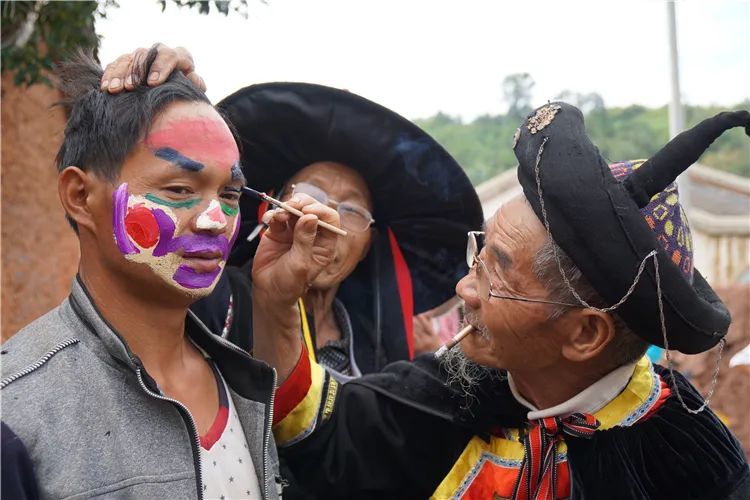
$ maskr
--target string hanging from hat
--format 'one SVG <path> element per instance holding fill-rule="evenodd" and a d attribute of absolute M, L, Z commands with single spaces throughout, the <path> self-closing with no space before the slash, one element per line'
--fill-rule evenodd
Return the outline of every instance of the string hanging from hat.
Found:
<path fill-rule="evenodd" d="M 698 414 L 704 410 L 709 404 L 710 400 L 714 393 L 720 369 L 720 363 L 723 355 L 726 339 L 722 338 L 719 342 L 719 353 L 710 388 L 708 393 L 704 400 L 703 404 L 696 410 L 689 408 L 684 401 L 678 387 L 675 382 L 674 365 L 670 352 L 666 331 L 665 318 L 662 298 L 658 259 L 654 255 L 654 262 L 660 320 L 664 343 L 665 354 L 668 362 L 668 367 L 672 380 L 672 384 L 679 401 L 684 409 L 692 414 Z"/>
<path fill-rule="evenodd" d="M 568 289 L 582 306 L 602 312 L 608 313 L 620 307 L 633 293 L 645 269 L 645 265 L 649 258 L 653 258 L 657 290 L 657 294 L 663 340 L 668 367 L 672 381 L 672 387 L 682 407 L 691 414 L 698 414 L 708 407 L 711 398 L 715 391 L 726 341 L 723 337 L 719 343 L 719 354 L 709 390 L 702 405 L 697 409 L 691 409 L 686 404 L 675 381 L 673 360 L 670 353 L 663 306 L 657 250 L 655 249 L 650 252 L 642 259 L 637 273 L 633 282 L 623 297 L 613 305 L 605 308 L 598 308 L 587 303 L 573 287 L 563 267 L 559 257 L 557 245 L 553 245 L 553 253 L 560 273 Z M 543 197 L 540 175 L 540 163 L 545 146 L 550 136 L 544 136 L 536 156 L 535 169 L 535 177 L 543 221 L 548 237 L 552 239 L 548 218 Z"/>

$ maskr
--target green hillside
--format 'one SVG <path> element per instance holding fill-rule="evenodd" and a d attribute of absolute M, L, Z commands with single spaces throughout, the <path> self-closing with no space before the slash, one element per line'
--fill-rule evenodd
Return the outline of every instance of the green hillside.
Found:
<path fill-rule="evenodd" d="M 469 123 L 463 123 L 460 119 L 440 113 L 432 117 L 414 121 L 429 133 L 452 154 L 465 169 L 471 180 L 476 185 L 515 165 L 516 161 L 511 148 L 512 137 L 520 121 L 518 112 L 511 114 L 482 116 Z M 577 105 L 585 111 L 587 129 L 593 141 L 610 162 L 648 157 L 659 149 L 668 139 L 668 111 L 666 106 L 654 109 L 636 105 L 620 108 L 605 108 L 600 97 L 595 94 L 583 96 L 569 93 L 561 98 Z M 750 140 L 741 129 L 734 129 L 719 138 L 699 161 L 703 164 L 750 178 Z M 685 110 L 686 125 L 690 126 L 725 109 L 716 107 L 687 106 Z M 750 100 L 738 104 L 730 109 L 750 109 Z"/>

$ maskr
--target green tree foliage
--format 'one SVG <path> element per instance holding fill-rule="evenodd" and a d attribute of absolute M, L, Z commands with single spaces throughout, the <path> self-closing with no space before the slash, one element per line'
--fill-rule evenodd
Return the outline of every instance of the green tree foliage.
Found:
<path fill-rule="evenodd" d="M 13 71 L 15 85 L 29 85 L 40 82 L 50 84 L 44 73 L 51 70 L 54 64 L 76 47 L 93 48 L 98 46 L 99 40 L 94 30 L 94 16 L 103 16 L 106 8 L 117 4 L 111 0 L 106 1 L 99 6 L 96 1 L 63 2 L 38 1 L 1 1 L 0 6 L 2 21 L 2 38 L 1 60 L 2 72 Z"/>
<path fill-rule="evenodd" d="M 247 18 L 247 0 L 171 0 L 180 7 L 198 8 L 199 13 L 204 14 L 209 14 L 212 8 L 227 16 L 231 10 Z M 167 0 L 157 0 L 161 7 L 163 12 L 166 8 Z M 266 0 L 261 0 L 264 4 Z"/>
<path fill-rule="evenodd" d="M 46 0 L 20 1 L 1 0 L 0 7 L 2 26 L 1 72 L 12 71 L 15 85 L 31 85 L 37 83 L 51 84 L 45 73 L 52 69 L 54 63 L 61 60 L 78 48 L 96 49 L 99 44 L 99 38 L 94 29 L 95 17 L 106 17 L 107 9 L 119 6 L 116 0 L 84 1 L 50 1 Z M 226 16 L 231 10 L 243 16 L 247 16 L 247 0 L 169 0 L 179 7 L 197 8 L 200 14 L 208 14 L 214 10 Z M 164 11 L 168 0 L 156 0 Z"/>
<path fill-rule="evenodd" d="M 518 74 L 511 74 L 504 79 L 502 84 L 504 99 L 508 106 L 508 116 L 519 120 L 525 116 L 531 111 L 532 93 L 535 82 L 529 73 L 520 73 Z"/>
<path fill-rule="evenodd" d="M 669 139 L 667 106 L 652 108 L 636 105 L 620 108 L 607 108 L 599 94 L 582 94 L 566 91 L 557 98 L 573 104 L 584 112 L 587 130 L 592 140 L 610 163 L 619 161 L 648 158 L 664 145 Z M 472 182 L 476 185 L 516 165 L 517 161 L 511 147 L 513 135 L 523 117 L 518 118 L 510 113 L 503 115 L 483 115 L 469 123 L 464 123 L 458 118 L 439 113 L 433 117 L 414 121 L 449 151 L 465 169 Z M 723 134 L 699 160 L 702 164 L 750 178 L 750 140 L 739 127 Z M 685 110 L 686 124 L 689 128 L 704 119 L 727 109 L 713 106 L 687 106 Z M 749 99 L 729 109 L 750 109 Z M 516 114 L 521 107 L 515 107 Z"/>

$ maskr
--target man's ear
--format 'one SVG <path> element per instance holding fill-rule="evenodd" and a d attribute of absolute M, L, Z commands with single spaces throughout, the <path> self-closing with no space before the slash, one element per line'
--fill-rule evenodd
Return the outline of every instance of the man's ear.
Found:
<path fill-rule="evenodd" d="M 95 226 L 91 208 L 92 196 L 95 186 L 95 180 L 90 174 L 75 166 L 69 166 L 59 173 L 58 180 L 58 194 L 64 210 L 68 217 L 80 228 L 84 227 L 94 232 Z"/>
<path fill-rule="evenodd" d="M 565 358 L 571 361 L 578 362 L 592 359 L 602 353 L 605 348 L 613 339 L 615 335 L 615 327 L 613 317 L 607 313 L 588 308 L 572 310 L 565 315 L 566 327 L 570 333 L 562 347 L 562 353 Z"/>

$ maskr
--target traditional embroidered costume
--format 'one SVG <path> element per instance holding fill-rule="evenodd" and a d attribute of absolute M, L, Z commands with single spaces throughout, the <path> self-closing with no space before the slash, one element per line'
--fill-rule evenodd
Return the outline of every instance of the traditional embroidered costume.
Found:
<path fill-rule="evenodd" d="M 618 368 L 566 402 L 540 411 L 518 394 L 509 375 L 500 371 L 480 382 L 474 397 L 466 399 L 462 390 L 446 384 L 447 375 L 431 356 L 391 365 L 381 372 L 340 385 L 303 352 L 294 371 L 277 391 L 274 432 L 281 452 L 297 481 L 320 498 L 382 498 L 645 499 L 750 499 L 750 470 L 737 441 L 680 373 L 651 364 L 648 358 Z M 693 272 L 689 231 L 672 182 L 726 129 L 742 125 L 750 135 L 750 112 L 723 113 L 676 137 L 648 161 L 608 166 L 586 135 L 581 111 L 562 102 L 538 108 L 518 129 L 513 146 L 519 161 L 519 177 L 526 197 L 554 240 L 573 260 L 593 286 L 636 334 L 656 345 L 694 354 L 720 343 L 731 320 L 725 307 L 698 272 Z"/>

